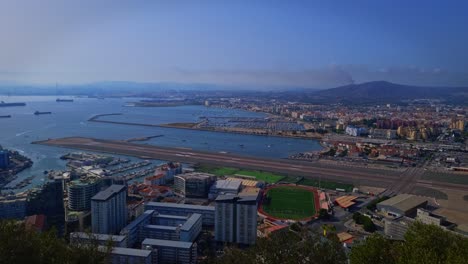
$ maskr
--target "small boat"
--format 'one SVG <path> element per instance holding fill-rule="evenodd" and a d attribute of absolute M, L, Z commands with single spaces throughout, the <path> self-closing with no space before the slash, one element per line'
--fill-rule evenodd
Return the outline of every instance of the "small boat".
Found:
<path fill-rule="evenodd" d="M 52 114 L 52 112 L 44 112 L 36 111 L 35 110 L 34 115 L 39 115 Z"/>
<path fill-rule="evenodd" d="M 62 99 L 58 98 L 57 97 L 56 102 L 74 102 L 74 100 L 72 99 Z"/>
<path fill-rule="evenodd" d="M 11 118 L 11 115 L 0 115 L 0 118 Z"/>

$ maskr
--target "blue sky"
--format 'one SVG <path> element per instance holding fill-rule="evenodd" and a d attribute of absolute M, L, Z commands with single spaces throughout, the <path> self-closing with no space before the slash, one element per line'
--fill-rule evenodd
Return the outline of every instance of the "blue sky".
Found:
<path fill-rule="evenodd" d="M 323 88 L 357 82 L 385 80 L 408 84 L 443 86 L 468 86 L 468 15 L 468 1 L 273 1 L 202 1 L 123 1 L 9 0 L 2 0 L 0 6 L 0 82 L 37 83 L 86 83 L 105 80 L 151 82 L 214 83 L 220 84 L 272 86 L 293 86 Z"/>

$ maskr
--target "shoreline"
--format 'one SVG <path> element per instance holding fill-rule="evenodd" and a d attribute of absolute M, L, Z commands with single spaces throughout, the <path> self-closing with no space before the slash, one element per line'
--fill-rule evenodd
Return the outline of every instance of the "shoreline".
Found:
<path fill-rule="evenodd" d="M 112 113 L 110 114 L 102 114 L 96 115 L 92 117 L 87 120 L 89 122 L 106 123 L 110 124 L 129 125 L 135 126 L 156 127 L 169 128 L 202 131 L 216 132 L 223 133 L 238 134 L 258 136 L 277 137 L 287 138 L 304 139 L 310 139 L 320 141 L 324 136 L 313 135 L 315 136 L 297 136 L 289 135 L 267 134 L 259 134 L 250 132 L 232 131 L 205 128 L 195 128 L 186 125 L 188 124 L 195 125 L 199 123 L 176 123 L 158 124 L 136 123 L 120 121 L 100 120 L 100 117 L 108 116 L 123 115 L 122 113 Z"/>

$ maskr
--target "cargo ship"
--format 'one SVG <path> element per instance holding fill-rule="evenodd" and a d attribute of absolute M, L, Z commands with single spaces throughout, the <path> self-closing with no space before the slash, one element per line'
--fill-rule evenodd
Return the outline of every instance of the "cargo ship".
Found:
<path fill-rule="evenodd" d="M 74 100 L 72 99 L 62 99 L 58 98 L 57 100 L 56 98 L 56 102 L 74 102 Z"/>
<path fill-rule="evenodd" d="M 0 115 L 0 118 L 11 118 L 11 115 Z"/>
<path fill-rule="evenodd" d="M 8 107 L 21 106 L 25 106 L 26 104 L 27 103 L 19 102 L 10 103 L 6 103 L 3 101 L 0 102 L 0 107 Z"/>
<path fill-rule="evenodd" d="M 34 115 L 40 115 L 51 114 L 51 112 L 44 112 L 36 111 L 35 110 Z"/>

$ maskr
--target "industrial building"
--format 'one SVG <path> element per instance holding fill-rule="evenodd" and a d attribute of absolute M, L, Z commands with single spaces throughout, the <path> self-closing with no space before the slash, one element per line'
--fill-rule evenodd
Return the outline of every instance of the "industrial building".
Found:
<path fill-rule="evenodd" d="M 214 180 L 214 175 L 205 173 L 199 173 L 195 172 L 193 173 L 188 173 L 175 176 L 174 181 L 174 188 L 178 194 L 180 194 L 186 197 L 193 198 L 207 198 L 210 187 Z"/>
<path fill-rule="evenodd" d="M 223 242 L 245 244 L 254 244 L 257 236 L 257 210 L 259 193 L 256 195 L 247 196 L 231 195 L 219 195 L 216 200 L 215 211 L 215 240 Z"/>
<path fill-rule="evenodd" d="M 170 215 L 187 216 L 191 215 L 195 213 L 202 215 L 202 224 L 205 226 L 213 226 L 214 224 L 215 207 L 211 206 L 207 206 L 186 204 L 167 203 L 157 202 L 148 202 L 145 206 L 145 210 L 152 210 L 156 211 L 161 214 Z"/>
<path fill-rule="evenodd" d="M 427 198 L 420 196 L 413 195 L 407 194 L 401 194 L 388 199 L 383 201 L 377 204 L 377 209 L 382 212 L 390 216 L 397 217 L 404 216 L 408 216 L 412 217 L 416 216 L 417 208 L 424 208 L 427 204 Z"/>
<path fill-rule="evenodd" d="M 127 206 L 126 202 L 127 198 L 127 189 L 125 185 L 111 185 L 111 186 L 95 195 L 91 200 L 92 228 L 93 233 L 106 234 L 116 234 L 127 224 Z"/>
<path fill-rule="evenodd" d="M 145 239 L 142 243 L 142 249 L 149 250 L 150 248 L 153 252 L 153 263 L 164 264 L 195 264 L 197 261 L 197 247 L 196 243 L 189 242 L 173 241 L 154 239 Z"/>

